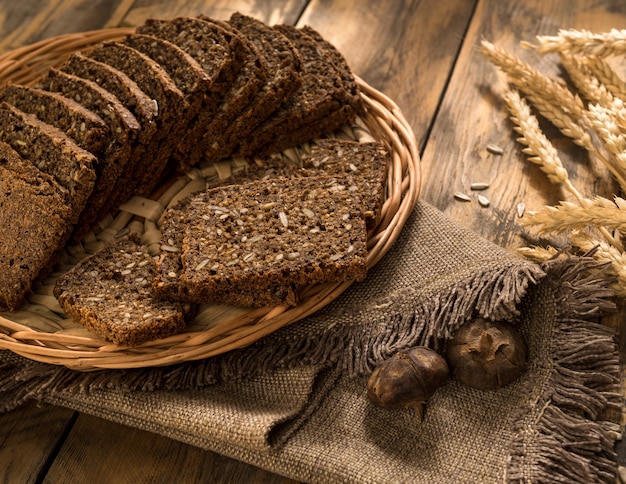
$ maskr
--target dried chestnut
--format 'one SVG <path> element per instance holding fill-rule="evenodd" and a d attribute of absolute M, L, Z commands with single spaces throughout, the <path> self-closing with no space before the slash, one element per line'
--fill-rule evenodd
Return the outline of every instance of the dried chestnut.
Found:
<path fill-rule="evenodd" d="M 504 322 L 492 321 L 478 318 L 464 324 L 455 333 L 452 339 L 448 342 L 446 356 L 452 375 L 461 382 L 471 387 L 483 390 L 494 389 L 508 384 L 517 379 L 527 367 L 526 346 L 520 333 L 510 324 Z"/>
<path fill-rule="evenodd" d="M 423 417 L 423 405 L 447 379 L 449 373 L 448 366 L 444 358 L 432 349 L 425 347 L 415 347 L 408 350 L 399 352 L 389 359 L 380 364 L 373 372 L 368 382 L 367 391 L 370 401 L 376 405 L 385 408 L 395 408 L 410 407 L 414 409 L 420 421 Z"/>

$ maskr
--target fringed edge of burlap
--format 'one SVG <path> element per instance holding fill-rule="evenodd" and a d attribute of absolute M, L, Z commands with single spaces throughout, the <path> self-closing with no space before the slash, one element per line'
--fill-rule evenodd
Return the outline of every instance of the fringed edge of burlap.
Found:
<path fill-rule="evenodd" d="M 623 403 L 620 385 L 619 357 L 616 330 L 599 323 L 598 318 L 614 311 L 613 292 L 608 288 L 612 280 L 592 258 L 569 258 L 544 265 L 551 276 L 548 281 L 549 287 L 540 286 L 534 289 L 552 291 L 555 299 L 556 325 L 546 330 L 552 333 L 551 344 L 546 358 L 537 358 L 529 371 L 536 372 L 543 382 L 539 392 L 529 393 L 529 405 L 520 410 L 508 469 L 507 482 L 615 482 L 617 471 L 617 456 L 615 450 L 615 441 L 622 437 L 620 424 L 605 420 L 606 410 L 611 408 L 621 411 Z"/>

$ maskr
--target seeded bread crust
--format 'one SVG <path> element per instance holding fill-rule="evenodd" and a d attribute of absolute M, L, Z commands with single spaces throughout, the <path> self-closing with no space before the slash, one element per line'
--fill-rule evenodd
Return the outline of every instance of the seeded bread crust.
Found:
<path fill-rule="evenodd" d="M 301 290 L 309 284 L 364 279 L 366 272 L 367 236 L 358 189 L 347 185 L 345 179 L 330 177 L 306 177 L 295 179 L 277 179 L 211 189 L 191 198 L 183 209 L 179 209 L 173 218 L 163 220 L 164 234 L 177 234 L 171 241 L 182 241 L 180 249 L 181 270 L 176 274 L 169 265 L 164 268 L 161 257 L 157 262 L 157 274 L 154 287 L 158 295 L 170 297 L 174 294 L 191 302 L 212 302 L 251 307 L 298 304 Z M 175 254 L 176 246 L 162 248 Z"/>
<path fill-rule="evenodd" d="M 51 67 L 40 83 L 42 89 L 52 92 L 58 92 L 73 99 L 98 115 L 108 124 L 110 135 L 106 141 L 104 164 L 101 175 L 95 188 L 98 203 L 89 204 L 83 215 L 87 221 L 95 220 L 115 207 L 120 203 L 118 192 L 115 191 L 118 186 L 117 181 L 123 172 L 130 169 L 134 162 L 131 158 L 132 149 L 141 127 L 134 115 L 125 107 L 121 103 L 119 99 L 111 93 L 94 82 L 59 70 Z M 78 229 L 83 231 L 87 224 L 81 224 Z"/>
<path fill-rule="evenodd" d="M 231 154 L 242 139 L 246 137 L 258 126 L 280 108 L 284 100 L 289 98 L 301 85 L 301 56 L 291 41 L 275 29 L 260 21 L 248 16 L 235 12 L 230 18 L 228 22 L 250 40 L 264 56 L 269 66 L 270 76 L 248 108 L 241 114 L 233 125 L 228 130 L 229 149 Z"/>
<path fill-rule="evenodd" d="M 0 101 L 4 101 L 16 107 L 22 111 L 36 116 L 42 121 L 52 125 L 63 131 L 81 147 L 98 157 L 102 156 L 105 142 L 108 132 L 108 127 L 102 118 L 75 101 L 65 96 L 31 87 L 14 84 L 5 87 L 0 93 Z"/>
<path fill-rule="evenodd" d="M 149 341 L 169 336 L 183 331 L 185 327 L 184 309 L 181 304 L 156 299 L 152 290 L 152 284 L 155 273 L 155 263 L 145 247 L 133 239 L 120 239 L 99 252 L 84 259 L 58 279 L 53 292 L 65 312 L 77 322 L 105 339 L 120 345 L 133 347 Z"/>
<path fill-rule="evenodd" d="M 311 125 L 331 113 L 340 110 L 345 104 L 344 87 L 340 77 L 330 61 L 320 49 L 314 39 L 295 27 L 277 24 L 274 28 L 290 40 L 300 52 L 303 60 L 302 85 L 273 115 L 254 130 L 247 139 L 241 141 L 237 154 L 243 156 L 254 156 L 260 148 L 269 144 L 276 144 L 275 140 L 279 134 L 285 130 L 294 131 L 305 125 Z"/>
<path fill-rule="evenodd" d="M 174 156 L 178 163 L 178 171 L 185 171 L 200 160 L 206 148 L 200 142 L 203 138 L 207 126 L 214 120 L 216 113 L 214 107 L 221 103 L 225 95 L 231 87 L 241 67 L 241 58 L 234 54 L 234 48 L 237 43 L 237 39 L 215 24 L 194 17 L 179 17 L 169 20 L 148 19 L 143 25 L 137 27 L 136 33 L 150 35 L 167 40 L 178 46 L 197 61 L 213 80 L 211 91 L 213 95 L 208 107 L 203 107 L 186 134 L 179 141 Z"/>
<path fill-rule="evenodd" d="M 120 42 L 106 42 L 88 53 L 89 57 L 109 65 L 128 75 L 139 87 L 143 91 L 158 104 L 158 115 L 156 119 L 158 147 L 153 152 L 153 157 L 149 166 L 143 171 L 143 175 L 138 181 L 135 191 L 141 195 L 149 195 L 161 178 L 170 156 L 174 150 L 175 142 L 187 128 L 183 115 L 189 107 L 183 94 L 162 66 L 151 58 L 131 47 Z"/>
<path fill-rule="evenodd" d="M 97 162 L 94 155 L 81 148 L 61 130 L 43 122 L 34 116 L 26 113 L 3 101 L 0 105 L 0 139 L 8 144 L 24 158 L 28 160 L 43 172 L 49 174 L 63 187 L 67 190 L 68 198 L 67 203 L 72 209 L 72 216 L 67 220 L 70 225 L 75 225 L 93 190 L 96 174 L 94 168 Z"/>
<path fill-rule="evenodd" d="M 55 254 L 62 248 L 66 241 L 68 220 L 71 216 L 72 209 L 66 204 L 66 191 L 50 176 L 40 171 L 30 162 L 24 159 L 6 143 L 0 142 L 0 241 L 0 308 L 4 310 L 17 310 L 23 303 L 26 295 L 36 280 L 48 271 Z"/>
<path fill-rule="evenodd" d="M 127 200 L 134 192 L 141 177 L 146 171 L 158 148 L 158 139 L 155 135 L 157 129 L 156 120 L 158 113 L 157 105 L 147 94 L 142 91 L 136 83 L 125 74 L 109 65 L 88 57 L 80 53 L 76 53 L 71 55 L 66 63 L 61 67 L 62 71 L 96 83 L 102 88 L 115 96 L 123 106 L 129 110 L 139 123 L 140 128 L 133 143 L 129 157 L 132 162 L 120 174 L 112 191 L 113 195 L 110 206 L 115 207 Z"/>

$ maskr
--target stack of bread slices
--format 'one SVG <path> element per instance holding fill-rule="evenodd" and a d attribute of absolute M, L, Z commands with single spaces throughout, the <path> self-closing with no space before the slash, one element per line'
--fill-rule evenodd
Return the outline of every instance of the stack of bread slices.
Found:
<path fill-rule="evenodd" d="M 0 184 L 0 221 L 3 227 L 0 249 L 0 309 L 19 309 L 31 287 L 49 272 L 61 250 L 69 243 L 77 243 L 93 224 L 134 195 L 147 196 L 167 177 L 185 172 L 199 163 L 241 157 L 256 160 L 245 176 L 184 200 L 165 214 L 161 254 L 154 259 L 146 256 L 136 240 L 122 240 L 84 261 L 58 280 L 54 292 L 66 312 L 104 338 L 120 344 L 134 345 L 181 330 L 181 320 L 191 316 L 190 305 L 212 302 L 249 306 L 296 305 L 306 284 L 343 280 L 363 280 L 366 270 L 367 234 L 375 225 L 381 210 L 389 152 L 379 143 L 364 144 L 328 139 L 314 143 L 302 167 L 276 166 L 272 153 L 319 138 L 354 120 L 362 108 L 358 86 L 342 54 L 311 27 L 272 26 L 236 12 L 227 22 L 202 16 L 164 20 L 150 19 L 121 41 L 107 42 L 71 55 L 61 67 L 48 69 L 35 86 L 8 85 L 0 89 Z M 143 300 L 154 297 L 153 305 L 138 305 L 135 300 L 139 280 Z"/>

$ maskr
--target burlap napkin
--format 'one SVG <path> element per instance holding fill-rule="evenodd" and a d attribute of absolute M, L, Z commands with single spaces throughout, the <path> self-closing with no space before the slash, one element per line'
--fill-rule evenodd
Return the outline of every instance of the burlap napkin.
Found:
<path fill-rule="evenodd" d="M 344 295 L 315 315 L 285 328 L 246 348 L 212 359 L 165 368 L 99 372 L 84 374 L 27 360 L 6 351 L 0 353 L 0 407 L 6 410 L 32 398 L 72 408 L 228 455 L 278 473 L 306 482 L 614 482 L 617 468 L 614 446 L 620 428 L 602 418 L 607 408 L 620 406 L 618 352 L 614 331 L 597 323 L 597 317 L 614 309 L 607 281 L 589 257 L 571 257 L 538 266 L 522 259 L 469 232 L 426 203 L 420 201 L 392 249 L 362 283 L 353 285 Z M 515 383 L 494 391 L 477 391 L 450 379 L 428 403 L 425 421 L 419 424 L 410 411 L 379 409 L 366 400 L 366 378 L 376 364 L 400 350 L 420 343 L 438 349 L 459 325 L 474 316 L 507 320 L 518 324 L 529 346 L 530 369 Z"/>

